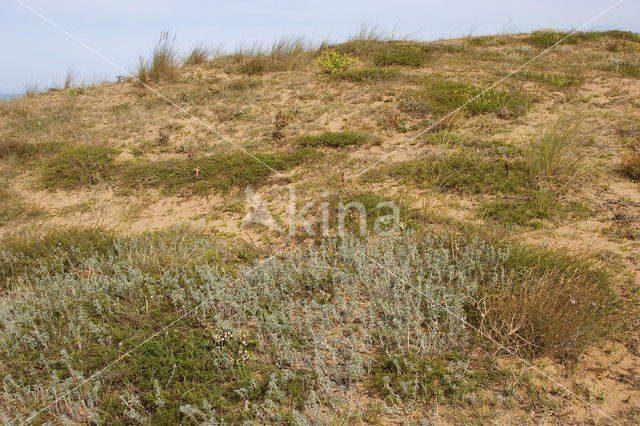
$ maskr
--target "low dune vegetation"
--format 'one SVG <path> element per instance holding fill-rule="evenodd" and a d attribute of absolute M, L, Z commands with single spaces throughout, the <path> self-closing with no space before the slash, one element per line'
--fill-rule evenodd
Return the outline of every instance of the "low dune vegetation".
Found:
<path fill-rule="evenodd" d="M 529 34 L 486 35 L 428 42 L 388 36 L 366 28 L 346 42 L 313 42 L 288 37 L 273 44 L 221 53 L 203 43 L 184 53 L 174 46 L 175 35 L 165 32 L 133 72 L 114 83 L 76 84 L 70 73 L 63 86 L 0 103 L 0 419 L 6 424 L 166 424 L 467 423 L 471 417 L 479 423 L 634 423 L 640 406 L 638 340 L 638 255 L 640 248 L 640 131 L 638 113 L 640 35 L 624 31 L 583 32 L 539 31 Z"/>

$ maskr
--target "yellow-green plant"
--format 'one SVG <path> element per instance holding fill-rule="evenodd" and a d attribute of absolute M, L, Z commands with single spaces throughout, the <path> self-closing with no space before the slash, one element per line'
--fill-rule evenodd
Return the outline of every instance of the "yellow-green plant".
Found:
<path fill-rule="evenodd" d="M 325 49 L 317 60 L 318 65 L 324 73 L 333 74 L 339 74 L 351 68 L 357 63 L 357 59 L 346 54 L 342 54 L 333 49 Z"/>

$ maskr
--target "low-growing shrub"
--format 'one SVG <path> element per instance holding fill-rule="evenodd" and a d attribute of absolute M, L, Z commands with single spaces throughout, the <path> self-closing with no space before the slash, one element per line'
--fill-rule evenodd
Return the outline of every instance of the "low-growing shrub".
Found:
<path fill-rule="evenodd" d="M 420 44 L 414 43 L 410 44 L 404 43 L 389 43 L 376 52 L 373 58 L 374 64 L 378 66 L 387 66 L 394 65 L 416 67 L 423 66 L 430 55 L 431 51 L 431 46 L 424 44 Z"/>
<path fill-rule="evenodd" d="M 613 30 L 599 32 L 597 31 L 579 32 L 574 35 L 577 39 L 582 40 L 600 40 L 608 38 L 613 39 L 621 40 L 625 40 L 633 42 L 640 43 L 640 33 L 637 33 L 629 31 Z"/>
<path fill-rule="evenodd" d="M 543 30 L 534 32 L 523 40 L 528 43 L 535 46 L 542 48 L 548 48 L 552 46 L 561 41 L 564 43 L 576 43 L 576 36 L 566 32 L 549 30 Z"/>
<path fill-rule="evenodd" d="M 296 140 L 297 144 L 304 147 L 324 147 L 339 148 L 348 146 L 359 145 L 375 140 L 373 136 L 366 134 L 354 132 L 331 132 L 327 131 L 317 135 L 302 135 L 297 137 Z"/>
<path fill-rule="evenodd" d="M 357 59 L 345 54 L 340 53 L 333 49 L 325 49 L 317 60 L 318 65 L 323 72 L 329 74 L 338 74 L 346 71 L 357 63 Z"/>
<path fill-rule="evenodd" d="M 107 180 L 114 174 L 114 167 L 113 160 L 118 151 L 112 148 L 96 145 L 81 145 L 65 149 L 53 157 L 43 161 L 40 167 L 40 182 L 43 187 L 50 189 L 70 189 L 85 185 L 96 184 Z"/>
<path fill-rule="evenodd" d="M 177 158 L 157 161 L 141 160 L 132 161 L 122 164 L 118 171 L 117 182 L 120 189 L 157 187 L 166 193 L 184 195 L 198 194 L 202 195 L 209 192 L 226 193 L 232 189 L 251 185 L 255 186 L 265 183 L 265 179 L 273 173 L 273 169 L 280 171 L 285 171 L 301 164 L 317 155 L 314 151 L 307 149 L 300 149 L 293 152 L 284 154 L 259 154 L 255 155 L 258 161 L 241 152 L 228 155 L 181 159 Z"/>

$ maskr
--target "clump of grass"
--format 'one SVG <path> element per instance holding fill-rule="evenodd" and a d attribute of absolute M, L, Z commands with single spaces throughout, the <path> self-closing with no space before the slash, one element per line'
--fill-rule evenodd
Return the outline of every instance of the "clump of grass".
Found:
<path fill-rule="evenodd" d="M 210 52 L 207 48 L 202 45 L 196 45 L 191 51 L 184 60 L 184 66 L 191 66 L 200 65 L 206 63 L 209 59 Z"/>
<path fill-rule="evenodd" d="M 558 193 L 568 188 L 586 174 L 588 167 L 583 160 L 584 156 L 580 152 L 578 144 L 578 131 L 581 120 L 575 117 L 562 117 L 543 132 L 540 138 L 531 143 L 529 147 L 523 152 L 527 166 L 529 178 L 532 186 L 545 190 L 551 190 Z"/>
<path fill-rule="evenodd" d="M 555 73 L 545 73 L 529 71 L 531 72 L 517 73 L 515 76 L 516 78 L 528 81 L 534 81 L 543 83 L 558 88 L 565 88 L 579 84 L 582 80 L 580 78 L 570 75 Z"/>
<path fill-rule="evenodd" d="M 540 226 L 537 220 L 550 218 L 555 215 L 565 212 L 569 209 L 579 213 L 584 212 L 586 208 L 578 203 L 569 203 L 565 206 L 559 202 L 559 197 L 565 193 L 573 186 L 585 177 L 591 166 L 584 161 L 584 153 L 579 149 L 577 131 L 581 121 L 574 117 L 562 117 L 547 129 L 523 151 L 522 167 L 527 191 L 523 192 L 524 196 L 513 199 L 497 199 L 484 203 L 481 208 L 482 216 L 507 224 L 529 225 Z"/>
<path fill-rule="evenodd" d="M 374 64 L 378 66 L 387 66 L 394 65 L 416 67 L 422 67 L 431 54 L 431 48 L 428 44 L 410 43 L 389 43 L 377 50 L 373 57 Z"/>
<path fill-rule="evenodd" d="M 342 73 L 356 65 L 357 59 L 346 54 L 340 53 L 333 49 L 325 49 L 317 59 L 317 63 L 322 72 L 333 75 Z"/>
<path fill-rule="evenodd" d="M 629 147 L 621 156 L 621 162 L 620 169 L 622 174 L 635 181 L 640 181 L 640 140 Z"/>
<path fill-rule="evenodd" d="M 523 95 L 514 91 L 490 89 L 486 90 L 467 83 L 448 80 L 441 80 L 437 79 L 425 81 L 425 89 L 410 97 L 403 99 L 400 104 L 400 109 L 405 112 L 421 115 L 428 114 L 444 115 L 460 107 L 465 111 L 473 115 L 488 113 L 495 113 L 502 117 L 517 117 L 525 113 L 529 107 L 529 100 Z"/>
<path fill-rule="evenodd" d="M 361 145 L 376 139 L 371 135 L 354 132 L 325 132 L 318 135 L 302 135 L 297 137 L 296 140 L 297 144 L 304 147 L 324 147 L 339 148 L 348 146 Z"/>
<path fill-rule="evenodd" d="M 140 160 L 124 163 L 119 169 L 117 176 L 117 183 L 121 189 L 132 188 L 146 188 L 150 187 L 162 189 L 165 193 L 182 195 L 203 194 L 210 192 L 226 193 L 232 189 L 249 185 L 256 186 L 264 183 L 266 178 L 272 174 L 274 169 L 278 171 L 285 171 L 303 163 L 317 154 L 313 151 L 308 149 L 300 149 L 293 152 L 284 154 L 259 154 L 255 156 L 263 163 L 247 157 L 246 153 L 236 153 L 227 155 L 181 159 L 176 158 L 156 161 Z M 269 165 L 272 169 L 268 168 L 265 164 Z"/>
<path fill-rule="evenodd" d="M 261 57 L 251 57 L 242 62 L 240 68 L 240 72 L 249 76 L 261 75 L 265 72 L 267 68 L 265 59 Z"/>
<path fill-rule="evenodd" d="M 516 273 L 510 277 L 480 289 L 478 297 L 481 316 L 479 323 L 481 329 L 504 345 L 526 357 L 551 356 L 566 360 L 574 360 L 588 345 L 609 333 L 616 322 L 616 296 L 610 284 L 608 275 L 602 270 L 591 267 L 587 262 L 558 253 L 515 246 L 505 264 L 515 269 Z"/>
<path fill-rule="evenodd" d="M 162 80 L 171 81 L 177 77 L 178 73 L 178 56 L 174 46 L 175 36 L 172 37 L 168 31 L 162 31 L 158 44 L 154 47 L 150 61 L 140 57 L 137 70 L 137 78 L 141 83 L 153 82 L 157 83 Z"/>
<path fill-rule="evenodd" d="M 317 46 L 302 39 L 292 38 L 284 38 L 277 41 L 268 49 L 258 46 L 248 49 L 243 49 L 239 50 L 232 55 L 232 59 L 238 63 L 237 71 L 247 75 L 260 75 L 266 72 L 281 71 L 289 71 L 303 67 L 310 62 L 316 56 L 318 51 L 324 48 L 324 43 Z"/>
<path fill-rule="evenodd" d="M 85 185 L 95 184 L 108 180 L 114 172 L 113 160 L 118 151 L 114 149 L 102 146 L 86 145 L 81 145 L 65 149 L 54 156 L 44 161 L 40 166 L 40 182 L 43 187 L 50 189 L 70 189 Z"/>
<path fill-rule="evenodd" d="M 398 71 L 394 69 L 374 68 L 360 68 L 348 70 L 335 75 L 341 79 L 356 82 L 365 82 L 396 80 L 400 75 Z"/>
<path fill-rule="evenodd" d="M 537 31 L 525 38 L 525 42 L 540 48 L 547 48 L 552 46 L 564 39 L 563 43 L 576 43 L 576 39 L 575 35 L 570 36 L 570 33 L 565 32 L 561 31 L 547 30 L 540 30 L 542 31 Z"/>

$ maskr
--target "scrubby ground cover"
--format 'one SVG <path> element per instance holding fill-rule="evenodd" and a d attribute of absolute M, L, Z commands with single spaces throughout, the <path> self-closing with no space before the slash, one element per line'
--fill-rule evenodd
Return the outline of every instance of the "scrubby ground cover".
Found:
<path fill-rule="evenodd" d="M 135 76 L 112 84 L 74 85 L 71 79 L 59 88 L 0 103 L 0 342 L 1 414 L 4 423 L 34 422 L 173 423 L 263 423 L 439 421 L 463 422 L 469 415 L 486 422 L 632 422 L 638 416 L 640 364 L 638 353 L 639 146 L 637 57 L 640 37 L 625 31 L 574 34 L 498 86 L 492 84 L 569 34 L 550 31 L 430 42 L 395 40 L 365 31 L 347 42 L 333 45 L 286 39 L 269 47 L 218 54 L 199 46 L 183 55 L 172 47 L 173 36 L 165 33 L 149 57 L 142 57 Z M 288 230 L 291 197 L 296 212 L 303 211 L 313 235 L 300 226 L 289 235 L 260 225 L 242 226 L 243 218 L 255 208 L 251 193 L 258 195 L 281 230 Z M 399 207 L 399 230 L 384 237 L 376 235 L 377 220 L 389 213 L 388 201 Z M 347 211 L 343 227 L 354 236 L 338 238 L 340 208 L 357 201 L 367 215 L 363 222 L 357 209 Z"/>

